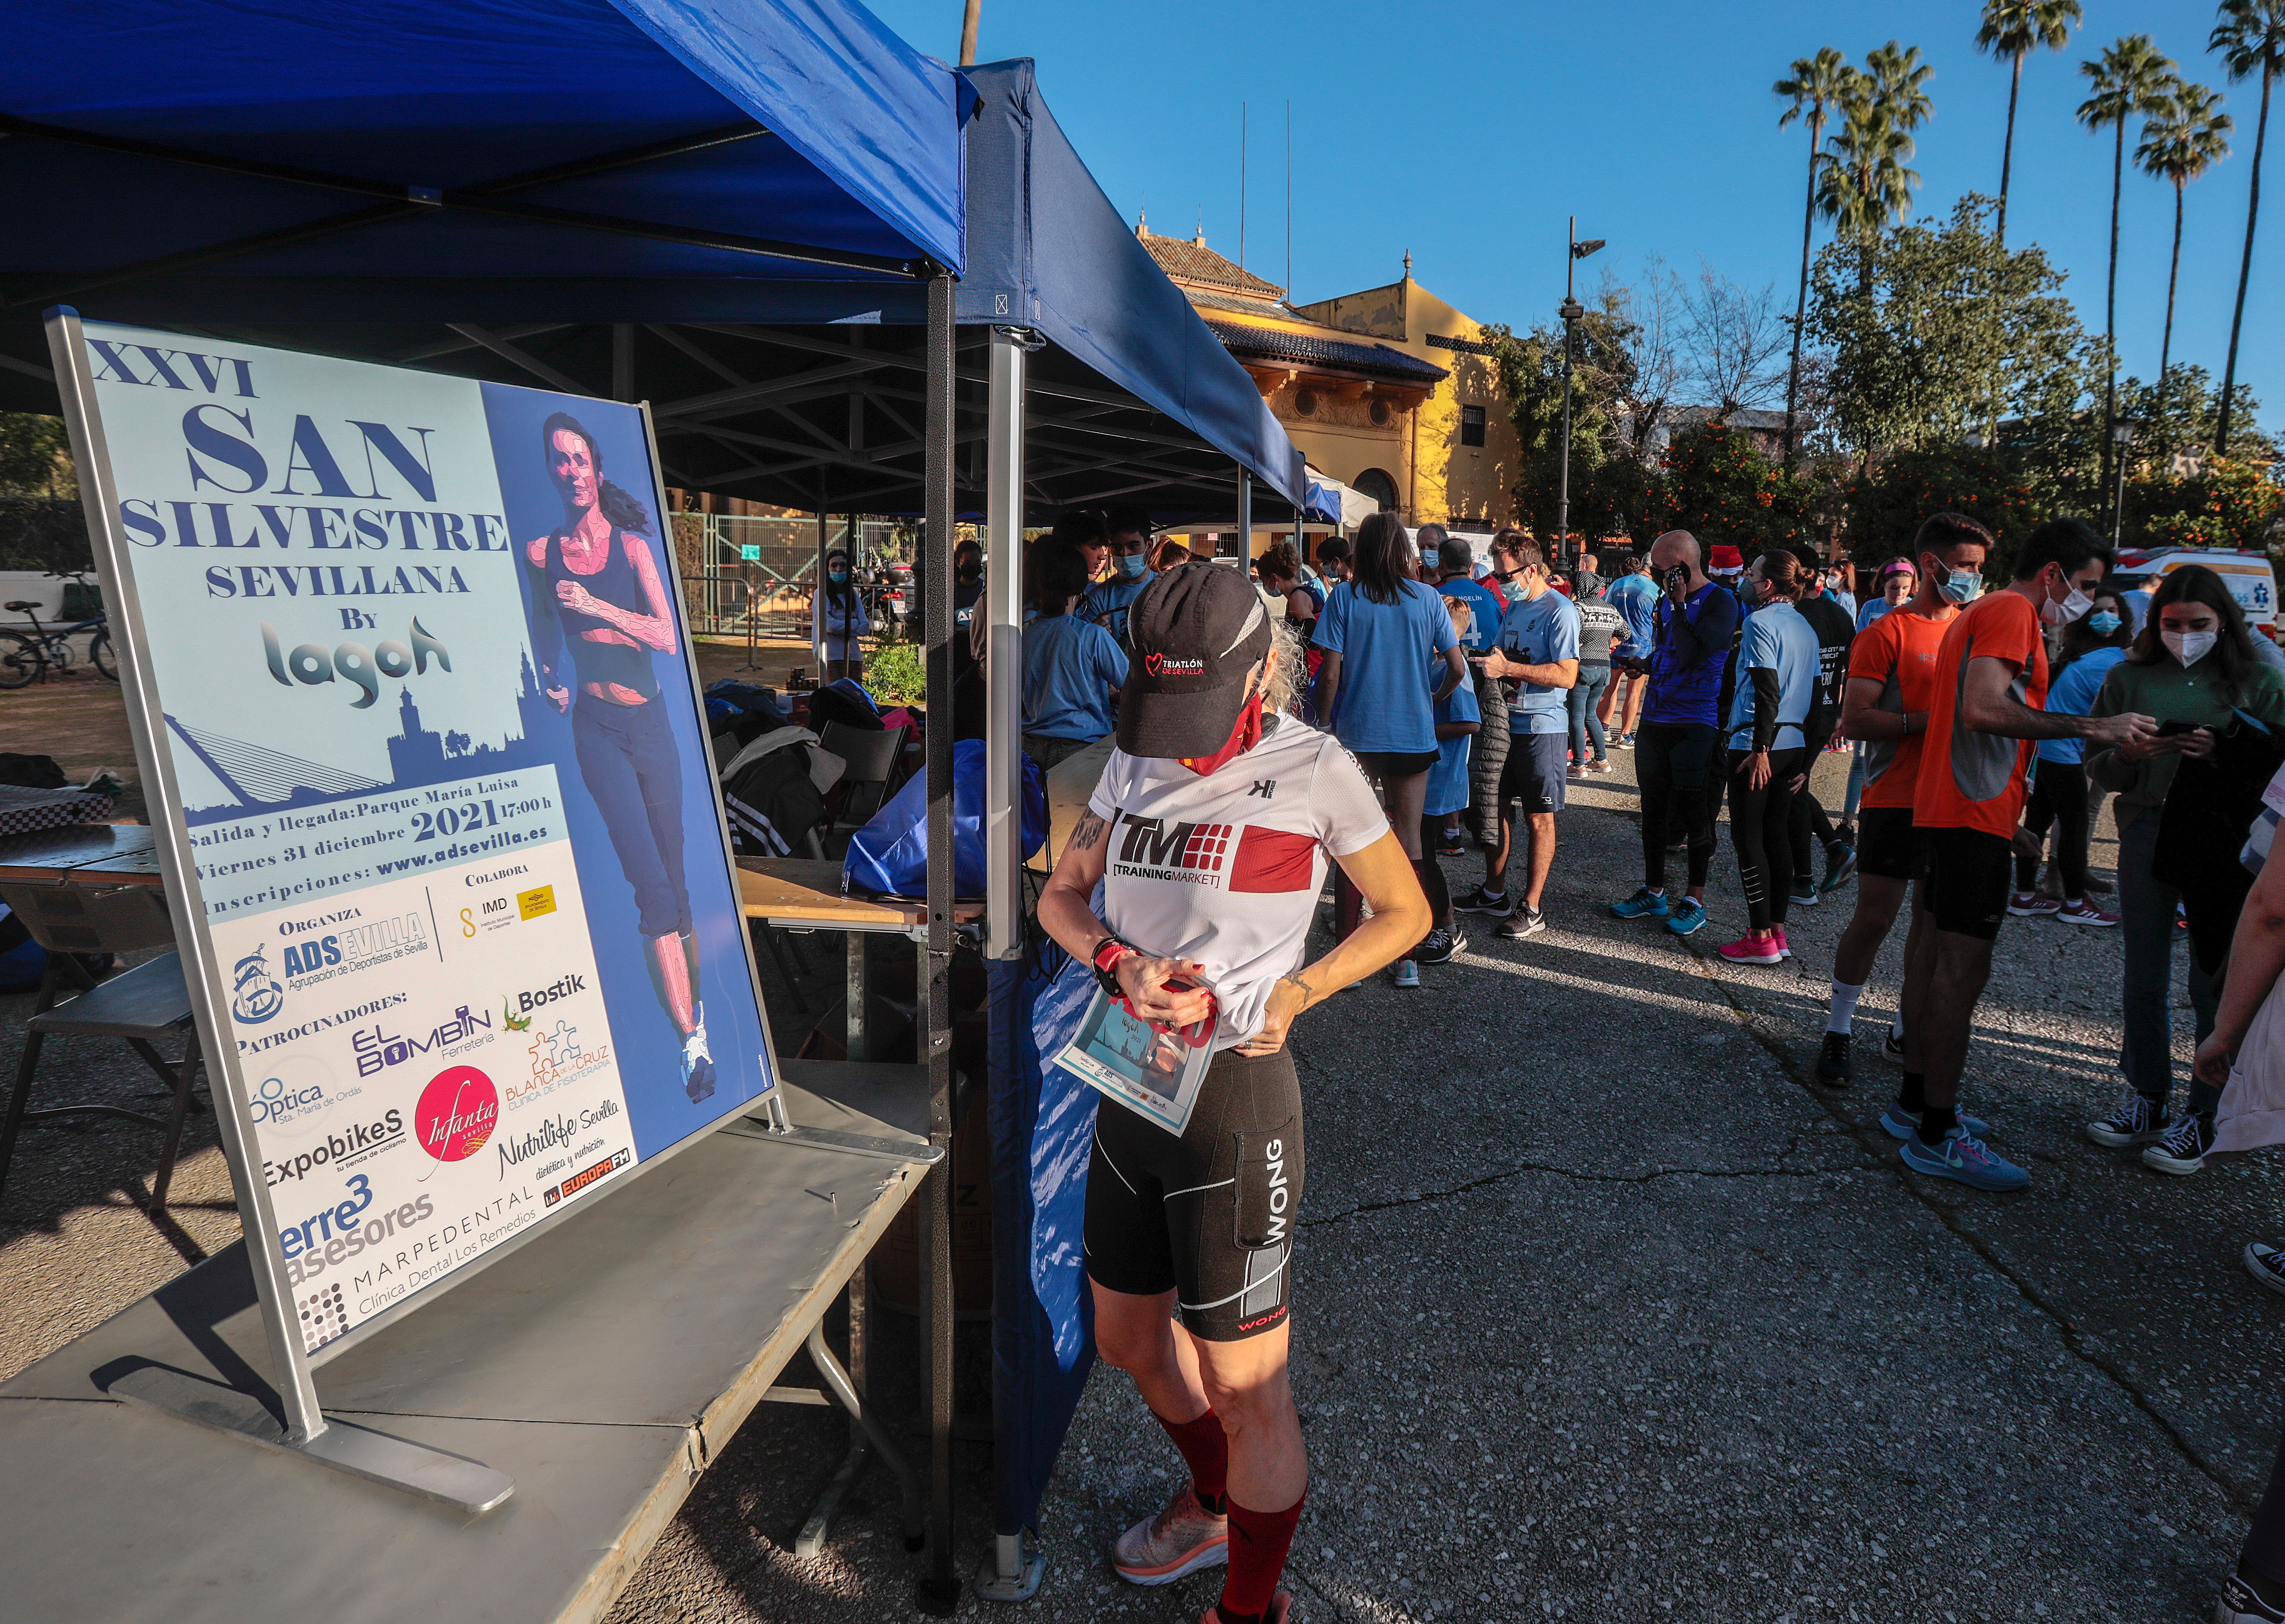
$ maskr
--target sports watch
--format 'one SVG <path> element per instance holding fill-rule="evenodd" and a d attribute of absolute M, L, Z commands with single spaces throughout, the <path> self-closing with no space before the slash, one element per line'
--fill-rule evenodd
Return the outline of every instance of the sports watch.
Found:
<path fill-rule="evenodd" d="M 1117 977 L 1116 967 L 1123 958 L 1142 952 L 1135 945 L 1116 935 L 1107 935 L 1098 946 L 1091 961 L 1095 975 L 1106 994 L 1113 999 L 1124 997 L 1124 992 Z"/>

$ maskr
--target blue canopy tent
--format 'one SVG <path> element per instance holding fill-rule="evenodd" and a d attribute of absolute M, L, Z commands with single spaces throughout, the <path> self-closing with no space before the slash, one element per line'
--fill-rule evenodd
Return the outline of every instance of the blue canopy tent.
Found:
<path fill-rule="evenodd" d="M 107 2 L 20 13 L 21 50 L 1 66 L 0 178 L 20 228 L 0 247 L 0 407 L 53 409 L 35 313 L 67 298 L 101 316 L 652 403 L 668 476 L 681 485 L 820 512 L 924 513 L 936 536 L 961 512 L 986 514 L 992 543 L 988 953 L 995 961 L 993 1110 L 1001 1264 L 995 1334 L 1000 1549 L 985 1567 L 1010 1573 L 1090 1358 L 1073 1254 L 1035 1272 L 1078 1222 L 1074 1180 L 1033 1187 L 1031 1168 L 1067 1165 L 1086 1102 L 1041 1098 L 1028 1037 L 1017 837 L 1020 530 L 1071 504 L 1140 503 L 1161 517 L 1250 515 L 1254 498 L 1296 512 L 1307 497 L 1301 459 L 1239 367 L 1141 247 L 1055 123 L 1025 59 L 953 73 L 912 54 L 850 0 L 568 1 L 395 1 L 309 14 L 233 0 Z M 930 686 L 949 690 L 949 548 L 930 559 Z M 949 909 L 931 908 L 930 1028 L 949 1029 Z M 950 1423 L 949 1357 L 938 1360 L 932 1426 L 942 1486 Z M 949 729 L 930 729 L 931 812 L 950 801 Z M 931 1052 L 939 1131 L 949 1130 L 949 1055 Z M 949 837 L 937 837 L 930 893 L 950 896 Z M 949 1353 L 948 1296 L 930 1339 Z"/>

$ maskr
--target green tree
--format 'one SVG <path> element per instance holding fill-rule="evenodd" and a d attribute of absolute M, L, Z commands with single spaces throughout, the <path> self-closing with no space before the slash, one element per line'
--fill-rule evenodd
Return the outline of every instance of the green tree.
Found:
<path fill-rule="evenodd" d="M 1649 482 L 1639 539 L 1676 528 L 1692 532 L 1705 547 L 1728 544 L 1749 552 L 1771 545 L 1794 547 L 1823 542 L 1826 533 L 1818 522 L 1818 491 L 1813 482 L 1761 454 L 1747 435 L 1718 421 L 1682 433 L 1669 446 Z"/>
<path fill-rule="evenodd" d="M 1959 201 L 1948 223 L 1901 224 L 1859 248 L 1829 246 L 1818 259 L 1809 321 L 1810 334 L 1833 352 L 1826 388 L 1841 442 L 1858 452 L 1861 477 L 1877 452 L 1951 443 L 2010 417 L 2048 425 L 2070 419 L 2083 393 L 2087 341 L 2061 287 L 2064 279 L 2036 246 L 2011 252 L 2001 247 L 1989 224 L 1992 200 L 1971 194 Z"/>
<path fill-rule="evenodd" d="M 1807 122 L 1810 151 L 1804 208 L 1802 244 L 1786 398 L 1786 456 L 1790 465 L 1796 449 L 1794 425 L 1801 382 L 1802 326 L 1806 313 L 1823 133 L 1829 114 L 1863 98 L 1862 75 L 1836 51 L 1826 46 L 1811 57 L 1794 60 L 1789 76 L 1776 82 L 1773 93 L 1790 101 L 1778 122 L 1781 129 L 1799 119 Z"/>
<path fill-rule="evenodd" d="M 1978 49 L 2011 64 L 2011 78 L 1995 236 L 2004 244 L 2012 165 L 2012 148 L 2022 67 L 2025 57 L 2040 45 L 2060 51 L 2067 43 L 2070 27 L 2082 20 L 2079 0 L 1987 0 L 1975 43 Z"/>
<path fill-rule="evenodd" d="M 0 412 L 0 495 L 52 498 L 76 498 L 76 488 L 70 460 L 67 434 L 60 419 L 26 413 Z"/>
<path fill-rule="evenodd" d="M 2215 446 L 2226 453 L 2231 433 L 2234 374 L 2260 201 L 2260 180 L 2272 91 L 2285 66 L 2285 0 L 2222 0 L 2207 49 L 2221 53 L 2233 82 L 2258 75 L 2262 87 L 2249 199 L 2248 219 L 2225 370 Z"/>
<path fill-rule="evenodd" d="M 2269 550 L 2278 545 L 2280 517 L 2285 514 L 2285 491 L 2268 471 L 2232 459 L 2209 458 L 2194 472 L 2177 475 L 2160 466 L 2148 466 L 2126 480 L 2122 507 L 2122 536 L 2127 546 Z"/>
<path fill-rule="evenodd" d="M 2171 452 L 2179 448 L 2211 448 L 2218 435 L 2219 399 L 2206 370 L 2195 365 L 2176 364 L 2154 383 L 2129 375 L 2119 387 L 2120 415 L 2142 426 L 2136 443 L 2156 451 Z M 2234 414 L 2226 456 L 2252 466 L 2285 465 L 2285 448 L 2258 427 L 2259 404 L 2246 385 L 2234 388 Z"/>
<path fill-rule="evenodd" d="M 2232 118 L 2219 110 L 2222 97 L 2205 87 L 2184 82 L 2145 123 L 2143 137 L 2136 151 L 2137 162 L 2148 175 L 2169 181 L 2174 192 L 2174 220 L 2166 310 L 2162 341 L 2161 376 L 2164 375 L 2171 360 L 2171 336 L 2175 313 L 2186 186 L 2228 154 Z"/>
<path fill-rule="evenodd" d="M 1903 49 L 1893 40 L 1868 54 L 1865 69 L 1848 89 L 1841 127 L 1833 137 L 1819 183 L 1818 207 L 1835 225 L 1837 234 L 1866 251 L 1882 230 L 1907 216 L 1921 177 L 1905 164 L 1916 149 L 1912 132 L 1926 121 L 1932 106 L 1923 86 L 1934 71 L 1919 61 L 1918 47 Z"/>
<path fill-rule="evenodd" d="M 2179 82 L 2173 61 L 2157 51 L 2148 35 L 2125 35 L 2106 48 L 2098 60 L 2081 62 L 2081 73 L 2089 80 L 2092 92 L 2075 114 L 2079 122 L 2095 133 L 2107 125 L 2114 128 L 2114 174 L 2106 302 L 2105 348 L 2107 351 L 2102 462 L 2104 487 L 2108 489 L 2111 470 L 2108 427 L 2116 418 L 2116 290 L 2126 124 L 2130 119 L 2158 112 Z"/>
<path fill-rule="evenodd" d="M 1637 381 L 1630 344 L 1636 330 L 1624 313 L 1624 289 L 1608 286 L 1577 325 L 1573 375 L 1572 514 L 1574 530 L 1590 536 L 1635 534 L 1640 523 L 1643 472 L 1617 431 Z M 1520 443 L 1513 489 L 1519 518 L 1538 536 L 1555 535 L 1562 448 L 1563 338 L 1560 331 L 1543 326 L 1519 336 L 1503 327 L 1488 328 Z"/>
<path fill-rule="evenodd" d="M 1917 527 L 1933 512 L 1961 512 L 1987 526 L 1999 545 L 1986 565 L 1986 577 L 2005 580 L 2010 575 L 2015 546 L 2049 511 L 2022 478 L 2020 459 L 2003 449 L 1952 444 L 1904 451 L 1882 459 L 1875 467 L 1850 481 L 1844 491 L 1848 518 L 1844 534 L 1850 559 L 1865 564 L 1908 554 Z"/>

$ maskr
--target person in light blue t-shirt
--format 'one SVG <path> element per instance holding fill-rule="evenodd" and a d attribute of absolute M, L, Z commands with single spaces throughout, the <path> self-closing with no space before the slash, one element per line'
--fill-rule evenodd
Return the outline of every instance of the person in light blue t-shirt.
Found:
<path fill-rule="evenodd" d="M 2039 740 L 2036 749 L 2037 763 L 2025 806 L 2023 825 L 2038 843 L 2028 854 L 2019 843 L 2015 855 L 2017 883 L 2008 906 L 2018 916 L 2052 913 L 2067 922 L 2104 928 L 2116 927 L 2120 917 L 2089 900 L 2086 889 L 2092 809 L 2083 760 L 2084 741 L 2075 737 Z M 2134 635 L 2123 599 L 2134 595 L 2100 586 L 2093 594 L 2088 613 L 2065 627 L 2043 708 L 2051 714 L 2087 716 L 2110 671 L 2124 658 Z M 2039 895 L 2039 855 L 2053 830 L 2053 873 L 2061 890 L 2061 906 Z"/>
<path fill-rule="evenodd" d="M 1794 605 L 1799 594 L 1816 584 L 1797 557 L 1783 548 L 1768 547 L 1746 572 L 1741 592 L 1755 608 L 1745 627 L 1737 659 L 1739 675 L 1730 716 L 1730 801 L 1732 843 L 1738 857 L 1750 925 L 1746 936 L 1716 950 L 1731 962 L 1775 964 L 1789 953 L 1784 932 L 1792 886 L 1791 800 L 1806 779 L 1809 763 L 1804 728 L 1816 699 L 1819 676 L 1819 642 L 1816 632 Z"/>
<path fill-rule="evenodd" d="M 1488 676 L 1514 684 L 1508 718 L 1511 736 L 1497 794 L 1497 844 L 1486 851 L 1486 878 L 1477 890 L 1457 905 L 1465 911 L 1504 916 L 1495 933 L 1508 940 L 1535 934 L 1546 927 L 1541 900 L 1558 842 L 1554 815 L 1565 805 L 1569 689 L 1579 680 L 1580 618 L 1573 601 L 1552 589 L 1551 571 L 1537 541 L 1504 530 L 1494 544 L 1494 563 L 1511 597 L 1495 647 L 1482 666 Z M 1505 877 L 1513 846 L 1514 811 L 1519 803 L 1527 832 L 1527 881 L 1521 897 L 1511 904 Z"/>
<path fill-rule="evenodd" d="M 1351 578 L 1331 592 L 1316 625 L 1314 642 L 1323 653 L 1316 689 L 1316 711 L 1381 791 L 1390 821 L 1412 861 L 1436 922 L 1426 938 L 1397 968 L 1398 985 L 1417 985 L 1417 963 L 1443 963 L 1465 943 L 1451 929 L 1451 904 L 1441 867 L 1421 850 L 1421 831 L 1429 773 L 1438 758 L 1433 702 L 1443 695 L 1423 686 L 1419 671 L 1431 656 L 1442 656 L 1445 693 L 1466 681 L 1467 668 L 1440 594 L 1412 577 L 1416 559 L 1410 537 L 1393 514 L 1368 516 L 1355 538 Z M 1355 923 L 1358 893 L 1337 881 L 1337 930 L 1345 938 Z"/>
<path fill-rule="evenodd" d="M 1661 592 L 1650 572 L 1648 549 L 1626 560 L 1622 570 L 1606 592 L 1605 602 L 1620 611 L 1627 622 L 1626 638 L 1614 645 L 1612 679 L 1598 705 L 1598 712 L 1616 748 L 1630 749 L 1648 686 L 1647 672 L 1627 663 L 1649 661 L 1655 644 L 1655 609 Z"/>
<path fill-rule="evenodd" d="M 1024 629 L 1023 748 L 1045 770 L 1112 731 L 1111 696 L 1126 683 L 1129 663 L 1116 637 L 1103 627 L 1071 612 L 1088 584 L 1082 554 L 1049 538 L 1033 544 L 1027 570 L 1035 614 Z"/>

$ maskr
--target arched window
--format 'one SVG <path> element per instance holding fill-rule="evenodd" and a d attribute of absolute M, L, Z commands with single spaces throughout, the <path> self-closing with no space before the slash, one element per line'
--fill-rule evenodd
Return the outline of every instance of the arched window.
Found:
<path fill-rule="evenodd" d="M 1374 500 L 1381 511 L 1391 511 L 1398 506 L 1397 489 L 1394 481 L 1387 473 L 1377 468 L 1368 468 L 1349 482 L 1354 489 Z"/>

